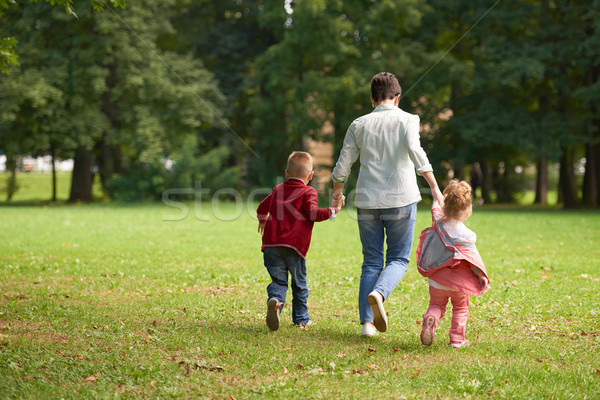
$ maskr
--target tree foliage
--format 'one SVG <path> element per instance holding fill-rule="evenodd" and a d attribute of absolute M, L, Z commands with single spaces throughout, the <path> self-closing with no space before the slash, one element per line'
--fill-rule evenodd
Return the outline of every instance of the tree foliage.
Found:
<path fill-rule="evenodd" d="M 520 0 L 516 2 L 481 0 L 374 1 L 370 0 L 249 0 L 199 1 L 183 0 L 128 2 L 113 0 L 98 14 L 104 2 L 45 1 L 20 4 L 0 0 L 3 13 L 0 38 L 1 67 L 11 71 L 10 78 L 0 78 L 0 147 L 6 154 L 41 153 L 74 156 L 83 180 L 92 176 L 85 170 L 96 164 L 107 194 L 115 196 L 126 189 L 139 188 L 140 198 L 156 197 L 165 188 L 201 180 L 216 188 L 236 184 L 242 177 L 245 187 L 273 185 L 283 173 L 286 157 L 291 150 L 306 149 L 307 138 L 333 142 L 336 156 L 350 121 L 370 111 L 369 79 L 381 70 L 396 73 L 404 90 L 400 107 L 421 117 L 422 141 L 441 182 L 451 175 L 467 179 L 471 165 L 478 162 L 484 175 L 483 194 L 486 201 L 512 201 L 527 180 L 518 176 L 515 166 L 535 165 L 537 201 L 544 203 L 548 184 L 548 165 L 560 163 L 559 193 L 565 206 L 597 206 L 600 189 L 600 122 L 598 109 L 600 64 L 600 0 Z M 584 176 L 580 176 L 575 164 L 585 159 Z M 19 68 L 12 48 L 18 39 Z M 176 162 L 171 170 L 164 166 L 167 158 Z"/>
<path fill-rule="evenodd" d="M 159 35 L 174 31 L 169 19 L 175 2 L 148 0 L 130 5 L 126 10 L 96 13 L 83 6 L 75 5 L 77 20 L 64 25 L 58 22 L 71 16 L 44 4 L 11 7 L 6 16 L 13 21 L 12 28 L 20 38 L 21 67 L 0 81 L 0 85 L 9 86 L 32 75 L 38 79 L 40 88 L 30 86 L 38 101 L 29 101 L 27 91 L 16 91 L 23 99 L 19 102 L 1 95 L 0 101 L 20 117 L 30 107 L 35 117 L 22 122 L 10 117 L 4 118 L 7 122 L 0 134 L 2 148 L 8 147 L 11 141 L 21 153 L 35 150 L 24 146 L 28 137 L 39 151 L 48 150 L 50 143 L 59 148 L 61 154 L 74 156 L 75 162 L 71 194 L 71 200 L 91 200 L 92 171 L 98 168 L 105 190 L 111 195 L 109 182 L 116 173 L 126 175 L 155 164 L 188 143 L 185 139 L 211 126 L 219 117 L 219 105 L 224 101 L 210 73 L 203 68 L 201 63 L 190 56 L 164 51 L 156 45 Z M 42 133 L 39 126 L 49 126 Z"/>

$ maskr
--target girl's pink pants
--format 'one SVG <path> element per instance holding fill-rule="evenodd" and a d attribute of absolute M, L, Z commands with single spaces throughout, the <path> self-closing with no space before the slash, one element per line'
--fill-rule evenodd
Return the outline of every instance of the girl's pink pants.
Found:
<path fill-rule="evenodd" d="M 448 290 L 444 290 L 429 286 L 430 299 L 429 306 L 423 318 L 430 315 L 434 317 L 435 321 L 434 329 L 436 328 L 440 319 L 445 315 L 448 300 L 451 299 L 452 307 L 452 315 L 451 326 L 449 332 L 450 342 L 455 343 L 462 342 L 465 338 L 466 326 L 469 307 L 469 296 L 461 292 Z"/>

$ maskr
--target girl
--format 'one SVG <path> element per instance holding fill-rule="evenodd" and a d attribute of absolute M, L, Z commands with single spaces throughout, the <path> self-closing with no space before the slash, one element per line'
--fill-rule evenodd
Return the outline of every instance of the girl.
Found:
<path fill-rule="evenodd" d="M 451 346 L 457 348 L 469 345 L 469 341 L 465 339 L 465 330 L 468 313 L 470 295 L 476 296 L 485 293 L 489 288 L 489 281 L 485 267 L 475 245 L 477 235 L 463 224 L 472 215 L 472 198 L 470 185 L 464 181 L 452 180 L 444 190 L 444 204 L 442 208 L 435 200 L 432 209 L 433 226 L 421 231 L 419 246 L 416 253 L 418 269 L 422 276 L 429 277 L 429 286 L 430 300 L 428 309 L 423 316 L 421 342 L 428 346 L 433 342 L 435 329 L 445 313 L 448 300 L 452 301 L 452 319 L 449 333 Z"/>

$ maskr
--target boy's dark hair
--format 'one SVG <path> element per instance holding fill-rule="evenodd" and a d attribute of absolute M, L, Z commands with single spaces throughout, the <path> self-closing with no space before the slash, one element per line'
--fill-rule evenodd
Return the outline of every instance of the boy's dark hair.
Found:
<path fill-rule="evenodd" d="M 394 99 L 396 96 L 401 95 L 401 88 L 399 83 L 396 77 L 392 73 L 386 72 L 382 72 L 377 74 L 372 78 L 371 83 L 371 96 L 375 102 L 380 102 L 384 100 L 390 99 Z"/>

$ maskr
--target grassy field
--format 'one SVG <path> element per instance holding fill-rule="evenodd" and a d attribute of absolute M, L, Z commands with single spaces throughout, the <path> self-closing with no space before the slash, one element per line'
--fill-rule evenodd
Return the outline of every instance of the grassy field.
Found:
<path fill-rule="evenodd" d="M 104 204 L 73 206 L 0 206 L 0 399 L 82 398 L 335 399 L 488 399 L 598 399 L 600 395 L 600 213 L 478 208 L 467 224 L 478 233 L 478 247 L 491 274 L 492 288 L 486 295 L 472 299 L 467 334 L 473 345 L 462 349 L 448 348 L 449 314 L 442 320 L 433 345 L 425 348 L 419 342 L 420 320 L 427 306 L 427 284 L 411 261 L 408 273 L 386 303 L 390 324 L 390 331 L 367 340 L 359 335 L 357 296 L 362 254 L 353 210 L 343 211 L 337 221 L 316 224 L 307 265 L 310 290 L 309 311 L 316 324 L 304 331 L 293 326 L 289 307 L 282 314 L 282 327 L 271 333 L 265 324 L 267 274 L 262 262 L 253 205 L 187 204 L 187 212 L 161 204 L 134 206 Z M 418 213 L 417 233 L 430 223 L 427 208 Z"/>
<path fill-rule="evenodd" d="M 14 195 L 12 201 L 14 203 L 37 203 L 46 202 L 52 198 L 52 177 L 50 173 L 28 172 L 17 172 L 17 190 Z M 64 202 L 68 200 L 71 183 L 71 172 L 57 172 L 57 178 L 56 189 L 57 201 Z M 0 174 L 0 202 L 6 202 L 7 181 L 10 174 L 4 172 Z M 99 176 L 96 174 L 93 186 L 93 195 L 97 198 L 102 198 L 101 186 Z"/>

